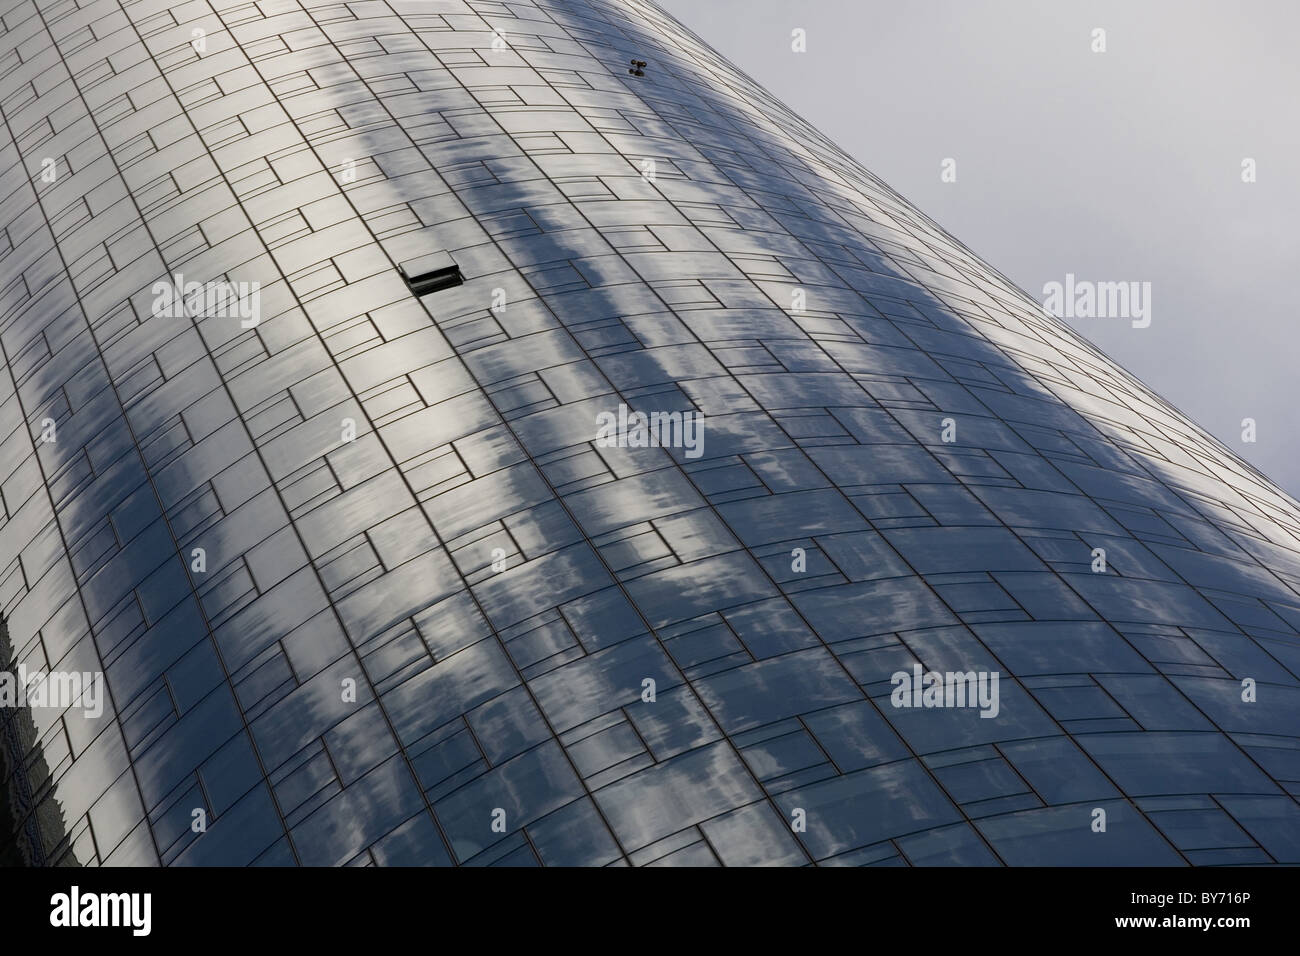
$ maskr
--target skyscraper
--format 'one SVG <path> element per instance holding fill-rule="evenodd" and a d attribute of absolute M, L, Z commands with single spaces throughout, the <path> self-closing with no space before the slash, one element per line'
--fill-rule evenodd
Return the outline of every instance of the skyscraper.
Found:
<path fill-rule="evenodd" d="M 3 12 L 0 372 L 0 595 L 9 673 L 60 674 L 75 694 L 0 710 L 11 844 L 40 864 L 1176 864 L 1300 862 L 1300 505 L 1116 366 L 659 9 L 644 0 L 382 0 L 253 4 L 15 0 Z"/>

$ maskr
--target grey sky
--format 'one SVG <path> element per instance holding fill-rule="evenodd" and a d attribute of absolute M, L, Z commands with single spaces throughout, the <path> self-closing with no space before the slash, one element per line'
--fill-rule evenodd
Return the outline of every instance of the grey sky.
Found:
<path fill-rule="evenodd" d="M 1296 496 L 1300 496 L 1300 430 L 1293 425 L 1300 393 L 1295 284 L 1300 272 L 1300 60 L 1294 49 L 1300 30 L 1300 4 L 1289 2 L 1052 0 L 657 0 L 669 11 L 1040 302 L 1045 282 L 1077 279 L 1152 283 L 1152 322 L 1143 330 L 1122 319 L 1073 319 L 1070 324 L 1161 395 Z M 1243 184 L 1240 164 L 1248 156 L 1257 162 L 1257 182 Z M 806 30 L 807 53 L 791 52 L 791 30 Z M 1241 421 L 1257 421 L 1257 443 L 1242 443 Z M 941 182 L 941 162 L 956 159 L 957 182 Z M 1106 30 L 1107 52 L 1092 53 L 1092 30 Z"/>

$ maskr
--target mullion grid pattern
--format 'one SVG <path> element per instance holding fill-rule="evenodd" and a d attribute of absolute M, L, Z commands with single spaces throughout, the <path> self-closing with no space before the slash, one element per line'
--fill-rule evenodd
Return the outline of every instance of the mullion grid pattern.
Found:
<path fill-rule="evenodd" d="M 10 308 L 0 322 L 6 462 L 4 553 L 20 555 L 1 591 L 17 659 L 106 670 L 116 718 L 90 727 L 73 712 L 19 714 L 41 771 L 18 771 L 29 797 L 27 853 L 42 860 L 187 863 L 757 863 L 1296 862 L 1297 505 L 1116 367 L 655 7 L 641 3 L 123 4 L 26 3 L 10 6 L 6 115 Z M 259 327 L 150 316 L 151 284 L 172 274 L 263 283 Z M 1002 715 L 892 709 L 889 675 L 911 668 L 1002 673 Z M 596 414 L 619 407 L 706 414 L 704 453 L 595 446 Z M 445 247 L 462 267 L 465 286 L 412 300 L 395 265 Z M 31 448 L 45 415 L 59 420 L 60 442 Z M 46 185 L 34 173 L 48 154 L 71 172 Z M 1244 677 L 1260 681 L 1258 704 L 1235 703 Z M 1108 810 L 1110 840 L 1090 832 L 1095 807 Z M 1093 547 L 1111 554 L 1109 574 L 1090 573 Z M 192 547 L 208 550 L 207 571 L 189 571 Z M 209 814 L 206 834 L 189 828 L 195 806 Z M 644 78 L 624 76 L 630 58 L 649 61 Z M 791 571 L 792 549 L 805 549 L 808 571 Z"/>

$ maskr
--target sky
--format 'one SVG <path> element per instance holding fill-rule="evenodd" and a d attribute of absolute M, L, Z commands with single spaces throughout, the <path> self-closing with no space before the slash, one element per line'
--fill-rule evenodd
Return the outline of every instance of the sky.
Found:
<path fill-rule="evenodd" d="M 656 0 L 664 8 L 993 266 L 1042 303 L 1046 283 L 1076 280 L 1150 283 L 1150 325 L 1139 329 L 1123 318 L 1074 318 L 1068 323 L 1134 375 L 1294 496 L 1300 497 L 1300 378 L 1295 285 L 1300 279 L 1300 59 L 1300 5 L 1289 0 L 1087 0 Z M 791 50 L 794 29 L 806 31 L 806 53 Z M 1255 421 L 1255 442 L 1242 441 L 1245 418 Z M 1254 160 L 1254 182 L 1243 182 L 1243 160 Z M 1105 52 L 1094 52 L 1096 29 L 1105 30 Z M 955 160 L 955 182 L 941 176 L 947 159 Z"/>

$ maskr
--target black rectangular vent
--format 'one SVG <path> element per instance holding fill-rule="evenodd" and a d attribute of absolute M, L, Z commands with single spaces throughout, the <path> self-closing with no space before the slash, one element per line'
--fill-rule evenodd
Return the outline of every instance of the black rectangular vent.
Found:
<path fill-rule="evenodd" d="M 445 250 L 403 262 L 398 267 L 404 279 L 411 290 L 416 296 L 422 296 L 463 284 L 464 279 L 459 266 Z"/>

